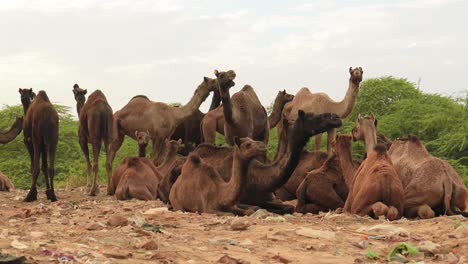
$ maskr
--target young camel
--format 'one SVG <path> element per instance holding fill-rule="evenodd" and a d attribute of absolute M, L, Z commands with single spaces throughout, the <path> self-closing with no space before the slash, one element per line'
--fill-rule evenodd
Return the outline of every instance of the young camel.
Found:
<path fill-rule="evenodd" d="M 369 116 L 358 116 L 357 124 L 353 129 L 352 133 L 355 140 L 365 140 L 367 157 L 362 163 L 356 172 L 352 182 L 348 197 L 344 207 L 345 212 L 361 215 L 369 215 L 373 217 L 385 216 L 390 220 L 394 220 L 400 218 L 403 212 L 404 204 L 404 195 L 402 183 L 388 155 L 384 145 L 377 145 L 376 130 L 376 120 L 372 114 Z"/>
<path fill-rule="evenodd" d="M 467 218 L 468 212 L 462 212 L 467 209 L 466 204 L 468 201 L 468 193 L 461 178 L 447 161 L 432 156 L 416 136 L 409 136 L 408 138 L 398 139 L 394 141 L 390 148 L 389 153 L 395 168 L 402 181 L 404 187 L 405 203 L 404 213 L 406 217 L 411 218 L 418 217 L 424 219 L 433 217 L 437 214 L 444 214 L 448 215 L 461 214 Z"/>
<path fill-rule="evenodd" d="M 58 140 L 59 121 L 57 112 L 51 103 L 45 91 L 40 91 L 32 102 L 27 102 L 27 107 L 24 108 L 26 112 L 23 124 L 23 129 L 24 141 L 31 157 L 31 161 L 32 185 L 30 190 L 25 199 L 26 203 L 37 200 L 37 191 L 36 184 L 39 173 L 39 161 L 42 157 L 42 170 L 46 180 L 46 192 L 47 198 L 53 202 L 57 201 L 54 189 L 55 163 L 55 158 Z"/>
<path fill-rule="evenodd" d="M 78 131 L 79 143 L 85 157 L 86 164 L 87 186 L 86 192 L 91 196 L 96 196 L 99 192 L 98 177 L 99 155 L 101 148 L 103 142 L 104 144 L 106 155 L 106 164 L 109 164 L 109 145 L 112 140 L 112 130 L 113 118 L 112 109 L 108 103 L 104 94 L 99 89 L 89 95 L 88 100 L 86 100 L 85 96 L 88 90 L 79 88 L 78 84 L 75 84 L 72 90 L 77 104 L 76 105 L 77 112 L 79 119 L 79 126 Z M 89 155 L 88 143 L 92 144 L 93 160 L 92 168 L 93 172 L 93 179 L 91 184 L 91 165 Z M 108 191 L 110 188 L 110 184 L 111 178 L 108 178 Z"/>
<path fill-rule="evenodd" d="M 288 180 L 297 165 L 301 152 L 307 141 L 311 136 L 326 131 L 331 128 L 336 128 L 341 126 L 341 121 L 336 114 L 324 114 L 316 115 L 309 113 L 307 114 L 300 110 L 297 118 L 289 135 L 287 150 L 277 161 L 267 163 L 258 158 L 253 160 L 249 165 L 247 182 L 241 193 L 239 207 L 243 209 L 262 207 L 270 211 L 283 214 L 294 212 L 294 207 L 289 205 L 283 204 L 279 201 L 273 198 L 273 192 Z M 198 155 L 207 163 L 214 167 L 224 179 L 226 182 L 231 178 L 232 150 L 226 147 L 219 147 L 207 144 L 200 144 L 192 153 Z"/>
<path fill-rule="evenodd" d="M 141 132 L 135 131 L 135 137 L 137 140 L 139 148 L 139 157 L 126 157 L 116 169 L 113 175 L 112 182 L 114 185 L 115 195 L 118 200 L 126 200 L 134 198 L 141 200 L 155 200 L 157 196 L 160 180 L 161 182 L 162 177 L 152 161 L 146 157 L 146 149 L 150 138 L 148 132 Z"/>
<path fill-rule="evenodd" d="M 224 125 L 225 123 L 223 106 L 221 105 L 215 109 L 208 112 L 203 119 L 201 123 L 201 129 L 203 137 L 203 142 L 212 144 L 216 143 L 215 142 L 216 131 L 224 136 Z M 274 102 L 272 111 L 268 117 L 269 130 L 270 129 L 274 128 L 280 120 L 284 105 L 289 102 L 295 97 L 284 90 L 278 92 Z"/>
<path fill-rule="evenodd" d="M 335 210 L 344 206 L 352 181 L 353 177 L 359 166 L 357 162 L 353 161 L 352 152 L 351 136 L 341 135 L 337 135 L 335 143 L 335 155 L 327 159 L 323 165 L 318 169 L 309 172 L 301 183 L 297 189 L 297 199 L 296 212 L 306 213 L 308 212 L 316 214 L 321 211 L 325 212 L 331 210 Z"/>
<path fill-rule="evenodd" d="M 350 67 L 349 70 L 350 76 L 348 89 L 346 95 L 342 101 L 338 102 L 333 101 L 326 93 L 311 93 L 309 89 L 304 87 L 299 91 L 291 102 L 286 105 L 283 112 L 283 116 L 290 121 L 295 120 L 297 116 L 297 110 L 301 109 L 307 112 L 319 114 L 322 113 L 335 113 L 342 119 L 346 118 L 352 111 L 356 102 L 360 83 L 363 77 L 363 71 L 361 67 L 355 68 L 354 69 Z M 332 129 L 326 133 L 328 133 L 327 152 L 330 157 L 332 153 L 331 143 L 335 138 L 336 130 Z M 322 135 L 317 135 L 315 138 L 315 149 L 320 151 Z"/>
<path fill-rule="evenodd" d="M 162 162 L 165 150 L 163 146 L 165 140 L 171 136 L 177 126 L 196 111 L 204 100 L 207 98 L 210 92 L 218 88 L 218 81 L 221 81 L 223 86 L 229 87 L 235 85 L 234 81 L 235 75 L 234 71 L 227 71 L 230 73 L 224 75 L 226 79 L 220 80 L 204 77 L 203 82 L 199 85 L 190 101 L 185 105 L 181 107 L 173 107 L 161 102 L 154 102 L 143 96 L 136 96 L 130 100 L 128 104 L 114 114 L 114 132 L 113 141 L 110 146 L 109 162 L 106 166 L 107 174 L 112 175 L 112 163 L 118 150 L 122 144 L 125 135 L 134 138 L 135 131 L 149 131 L 152 139 L 153 151 L 153 160 L 157 166 Z M 107 192 L 112 193 L 112 189 Z"/>
<path fill-rule="evenodd" d="M 170 140 L 166 142 L 166 149 L 167 155 L 163 163 L 159 167 L 158 165 L 158 170 L 162 176 L 158 191 L 158 198 L 165 203 L 169 203 L 169 197 L 170 191 L 173 185 L 181 173 L 181 170 L 186 160 L 186 157 L 177 158 L 177 154 L 181 146 L 181 141 Z"/>
<path fill-rule="evenodd" d="M 8 143 L 12 141 L 21 133 L 22 129 L 23 117 L 16 117 L 16 119 L 12 126 L 11 127 L 7 132 L 0 132 L 0 144 L 4 144 Z"/>
<path fill-rule="evenodd" d="M 14 188 L 14 186 L 10 179 L 1 172 L 0 173 L 0 191 L 9 192 L 13 190 Z"/>
<path fill-rule="evenodd" d="M 266 147 L 264 143 L 247 138 L 242 138 L 234 137 L 234 143 L 232 169 L 232 175 L 229 181 L 225 182 L 224 180 L 214 168 L 200 159 L 200 157 L 192 153 L 182 168 L 182 172 L 178 179 L 174 184 L 170 193 L 169 199 L 174 210 L 179 210 L 202 213 L 235 212 L 234 207 L 239 199 L 241 191 L 244 187 L 248 174 L 247 172 L 249 164 L 257 155 L 266 155 Z"/>

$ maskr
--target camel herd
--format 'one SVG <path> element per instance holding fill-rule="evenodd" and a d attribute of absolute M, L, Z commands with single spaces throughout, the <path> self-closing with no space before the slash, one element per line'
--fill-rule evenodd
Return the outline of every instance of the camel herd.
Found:
<path fill-rule="evenodd" d="M 362 67 L 349 69 L 349 87 L 343 100 L 335 103 L 326 93 L 313 93 L 304 87 L 294 96 L 282 91 L 278 92 L 269 116 L 252 87 L 247 85 L 231 95 L 230 91 L 235 85 L 236 72 L 232 71 L 214 71 L 214 78 L 204 77 L 188 104 L 178 107 L 154 101 L 143 95 L 134 96 L 120 111 L 114 112 L 101 91 L 97 89 L 86 98 L 87 91 L 74 84 L 73 89 L 79 120 L 78 139 L 86 161 L 87 195 L 98 195 L 98 160 L 102 144 L 106 151 L 107 194 L 122 200 L 132 199 L 151 200 L 159 199 L 175 210 L 203 213 L 249 215 L 261 208 L 280 214 L 296 212 L 309 213 L 341 209 L 345 212 L 377 218 L 383 216 L 392 221 L 402 217 L 417 218 L 429 218 L 445 214 L 460 214 L 467 217 L 468 192 L 461 178 L 448 162 L 432 156 L 417 137 L 410 136 L 392 141 L 376 133 L 378 121 L 373 115 L 359 115 L 351 135 L 336 134 L 336 130 L 353 110 L 363 76 Z M 54 164 L 58 138 L 58 116 L 45 91 L 40 91 L 36 94 L 30 89 L 19 89 L 25 116 L 17 118 L 10 130 L 0 134 L 0 143 L 5 144 L 13 140 L 23 130 L 24 142 L 31 158 L 32 185 L 25 202 L 37 200 L 36 182 L 39 174 L 39 160 L 46 180 L 46 196 L 52 202 L 57 200 L 54 190 Z M 126 157 L 114 171 L 112 165 L 125 136 L 133 138 L 138 144 L 138 157 Z M 270 130 L 275 127 L 278 131 L 278 143 L 275 156 L 270 160 L 266 153 Z M 367 154 L 363 160 L 353 160 L 352 141 L 364 140 Z M 0 190 L 9 190 L 13 188 L 10 180 L 0 172 Z M 209 112 L 203 113 L 198 109 L 212 91 L 213 95 Z M 327 152 L 321 152 L 321 134 L 328 133 Z M 224 135 L 227 146 L 214 145 L 216 133 Z M 309 151 L 304 148 L 311 137 L 315 137 L 315 151 Z M 151 141 L 152 159 L 146 157 L 146 147 Z M 88 144 L 92 144 L 93 164 L 90 160 Z M 296 206 L 283 202 L 297 199 Z"/>

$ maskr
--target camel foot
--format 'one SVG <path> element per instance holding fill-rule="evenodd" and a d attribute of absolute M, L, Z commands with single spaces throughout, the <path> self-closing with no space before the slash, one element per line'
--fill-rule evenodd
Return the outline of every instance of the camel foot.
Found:
<path fill-rule="evenodd" d="M 433 218 L 435 217 L 435 213 L 432 209 L 431 207 L 430 207 L 426 204 L 419 206 L 417 213 L 420 218 L 422 219 L 426 219 Z"/>
<path fill-rule="evenodd" d="M 107 191 L 107 195 L 114 195 L 115 194 L 115 190 L 109 186 L 108 185 Z"/>
<path fill-rule="evenodd" d="M 386 215 L 387 219 L 391 221 L 396 220 L 399 218 L 399 213 L 397 209 L 395 207 L 391 206 L 390 206 Z"/>
<path fill-rule="evenodd" d="M 378 203 L 374 203 L 371 207 L 371 212 L 373 213 L 373 217 L 377 219 L 380 216 L 387 216 L 388 210 L 389 210 L 388 206 L 384 204 L 381 202 L 376 202 Z M 392 214 L 394 213 L 393 211 Z M 397 212 L 398 214 L 398 211 Z"/>
<path fill-rule="evenodd" d="M 90 193 L 91 189 L 91 185 L 88 184 L 87 183 L 85 192 L 86 194 Z"/>
<path fill-rule="evenodd" d="M 95 184 L 97 185 L 94 185 L 89 193 L 89 196 L 96 196 L 98 195 L 100 191 L 99 189 L 99 185 Z"/>
<path fill-rule="evenodd" d="M 27 195 L 25 199 L 24 198 L 24 202 L 32 202 L 37 200 L 37 190 L 30 190 Z"/>
<path fill-rule="evenodd" d="M 46 190 L 46 193 L 47 199 L 51 201 L 52 202 L 56 202 L 57 200 L 57 198 L 54 192 L 54 190 L 50 189 L 51 190 Z"/>

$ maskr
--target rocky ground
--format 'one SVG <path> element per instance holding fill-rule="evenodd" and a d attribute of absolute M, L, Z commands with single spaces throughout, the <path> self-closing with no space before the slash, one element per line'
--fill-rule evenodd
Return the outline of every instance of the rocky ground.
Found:
<path fill-rule="evenodd" d="M 463 263 L 468 261 L 468 221 L 460 216 L 443 217 L 427 220 L 401 220 L 390 223 L 384 219 L 376 220 L 344 214 L 330 213 L 318 215 L 274 215 L 261 210 L 249 217 L 219 216 L 168 211 L 161 202 L 128 201 L 122 202 L 106 195 L 103 188 L 99 197 L 89 197 L 83 194 L 82 188 L 70 191 L 58 190 L 59 203 L 49 203 L 41 190 L 39 201 L 32 203 L 22 203 L 27 192 L 18 190 L 10 193 L 0 193 L 0 252 L 10 256 L 25 257 L 27 263 L 53 263 L 66 262 L 89 263 L 316 263 L 385 263 L 392 254 L 392 262 L 447 263 Z M 4 263 L 0 254 L 0 263 Z"/>

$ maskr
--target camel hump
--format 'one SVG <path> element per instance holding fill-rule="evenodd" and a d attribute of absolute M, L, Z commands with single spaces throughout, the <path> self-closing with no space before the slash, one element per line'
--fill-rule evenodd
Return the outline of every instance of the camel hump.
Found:
<path fill-rule="evenodd" d="M 36 94 L 35 100 L 41 101 L 50 102 L 49 98 L 47 94 L 44 90 L 40 90 L 37 95 Z"/>
<path fill-rule="evenodd" d="M 377 144 L 374 149 L 378 154 L 385 154 L 387 150 L 384 144 Z"/>
<path fill-rule="evenodd" d="M 244 87 L 240 90 L 243 91 L 252 91 L 253 89 L 253 87 L 251 85 L 248 84 L 244 85 Z"/>
<path fill-rule="evenodd" d="M 137 95 L 133 97 L 132 96 L 131 100 L 138 98 L 141 98 L 149 100 L 149 98 L 147 96 L 143 95 Z"/>
<path fill-rule="evenodd" d="M 128 168 L 129 167 L 135 167 L 139 166 L 140 162 L 140 159 L 137 157 L 129 157 L 127 161 Z"/>
<path fill-rule="evenodd" d="M 408 135 L 408 139 L 412 142 L 416 143 L 420 143 L 420 141 L 418 137 L 414 135 Z"/>

